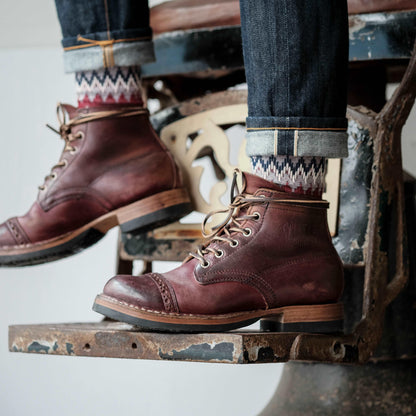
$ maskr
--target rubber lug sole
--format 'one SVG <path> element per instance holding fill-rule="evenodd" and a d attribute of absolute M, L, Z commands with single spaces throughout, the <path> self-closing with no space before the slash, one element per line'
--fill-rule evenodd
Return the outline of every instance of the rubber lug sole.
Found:
<path fill-rule="evenodd" d="M 166 314 L 139 309 L 118 301 L 105 295 L 98 295 L 93 306 L 93 310 L 110 318 L 136 326 L 146 331 L 179 332 L 193 333 L 198 332 L 222 332 L 244 327 L 261 320 L 262 330 L 271 330 L 275 332 L 335 333 L 342 332 L 343 316 L 343 305 L 339 303 L 335 304 L 289 306 L 263 311 L 244 312 L 219 315 L 194 315 Z"/>
<path fill-rule="evenodd" d="M 97 242 L 113 227 L 120 226 L 122 231 L 134 234 L 139 234 L 158 227 L 178 220 L 192 211 L 192 206 L 186 189 L 182 188 L 161 192 L 110 212 L 71 232 L 47 241 L 21 246 L 13 247 L 9 250 L 0 250 L 0 267 L 19 267 L 40 264 L 57 260 L 77 253 L 91 246 Z"/>
<path fill-rule="evenodd" d="M 89 247 L 99 241 L 104 235 L 104 234 L 94 229 L 89 229 L 79 235 L 73 239 L 63 244 L 45 249 L 34 252 L 24 253 L 16 256 L 0 256 L 0 266 L 7 267 L 20 267 L 40 264 L 57 260 L 73 255 Z"/>
<path fill-rule="evenodd" d="M 189 203 L 184 203 L 161 209 L 153 213 L 144 216 L 127 222 L 120 225 L 120 228 L 123 233 L 130 233 L 134 235 L 137 235 L 153 229 L 158 228 L 176 221 L 180 219 L 192 211 L 192 205 Z"/>

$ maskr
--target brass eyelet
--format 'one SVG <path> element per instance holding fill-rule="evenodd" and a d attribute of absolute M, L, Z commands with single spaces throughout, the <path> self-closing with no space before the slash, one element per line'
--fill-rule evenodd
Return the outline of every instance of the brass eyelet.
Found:
<path fill-rule="evenodd" d="M 221 258 L 224 254 L 223 250 L 217 250 L 217 252 L 213 255 L 217 258 Z"/>
<path fill-rule="evenodd" d="M 51 180 L 55 180 L 57 178 L 57 174 L 54 172 L 52 172 L 50 176 Z"/>
<path fill-rule="evenodd" d="M 238 240 L 234 240 L 229 244 L 231 248 L 232 246 L 233 248 L 238 246 L 239 245 L 239 241 Z"/>
<path fill-rule="evenodd" d="M 203 263 L 202 262 L 201 267 L 205 269 L 209 267 L 210 266 L 210 262 L 209 261 L 205 261 L 205 263 Z"/>
<path fill-rule="evenodd" d="M 254 220 L 256 221 L 260 220 L 261 216 L 259 212 L 258 213 L 257 211 L 252 214 L 254 216 Z"/>
<path fill-rule="evenodd" d="M 77 133 L 76 137 L 79 141 L 80 140 L 84 139 L 85 135 L 85 133 L 81 131 Z"/>
<path fill-rule="evenodd" d="M 245 228 L 243 234 L 245 237 L 249 237 L 252 233 L 252 229 L 248 228 Z"/>
<path fill-rule="evenodd" d="M 77 152 L 77 148 L 73 148 L 72 151 L 71 149 L 69 153 L 73 155 L 74 154 Z"/>

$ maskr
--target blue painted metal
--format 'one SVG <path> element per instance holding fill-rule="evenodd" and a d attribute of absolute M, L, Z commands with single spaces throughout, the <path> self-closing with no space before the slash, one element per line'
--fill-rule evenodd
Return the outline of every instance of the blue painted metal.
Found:
<path fill-rule="evenodd" d="M 210 72 L 216 70 L 234 70 L 243 67 L 240 27 L 236 26 L 222 27 L 170 32 L 158 36 L 154 39 L 156 58 L 156 62 L 143 65 L 142 71 L 143 77 L 152 77 L 201 72 Z M 406 59 L 410 58 L 416 31 L 416 11 L 377 13 L 350 16 L 350 61 L 389 60 Z"/>

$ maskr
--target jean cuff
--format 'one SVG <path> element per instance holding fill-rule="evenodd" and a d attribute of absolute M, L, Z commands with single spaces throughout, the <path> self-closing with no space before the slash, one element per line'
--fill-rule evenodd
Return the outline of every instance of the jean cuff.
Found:
<path fill-rule="evenodd" d="M 140 66 L 146 63 L 155 61 L 154 47 L 152 40 L 134 41 L 130 41 L 109 43 L 104 42 L 99 45 L 93 44 L 92 46 L 86 45 L 83 47 L 70 47 L 64 49 L 64 69 L 66 73 L 95 70 L 116 66 Z"/>
<path fill-rule="evenodd" d="M 340 158 L 348 156 L 348 136 L 346 131 L 347 127 L 347 119 L 344 117 L 339 118 L 333 117 L 248 117 L 246 122 L 247 126 L 247 139 L 246 152 L 248 156 L 267 156 L 271 155 L 306 156 L 319 156 L 331 158 Z"/>

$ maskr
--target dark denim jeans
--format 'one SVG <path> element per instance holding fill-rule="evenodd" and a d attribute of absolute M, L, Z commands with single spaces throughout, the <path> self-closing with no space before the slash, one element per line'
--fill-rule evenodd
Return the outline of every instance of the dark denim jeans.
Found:
<path fill-rule="evenodd" d="M 154 61 L 154 53 L 152 41 L 152 31 L 149 25 L 149 9 L 147 0 L 55 0 L 57 12 L 61 27 L 63 37 L 62 44 L 64 48 L 64 64 L 66 72 L 71 72 L 91 70 L 114 66 L 135 66 Z"/>
<path fill-rule="evenodd" d="M 240 0 L 243 48 L 248 89 L 247 148 L 248 155 L 284 155 L 342 157 L 347 155 L 346 102 L 348 47 L 348 31 L 347 0 Z M 147 0 L 55 0 L 63 35 L 62 43 L 65 49 L 65 67 L 68 72 L 95 69 L 115 65 L 121 66 L 138 65 L 154 60 Z"/>
<path fill-rule="evenodd" d="M 240 0 L 243 47 L 246 75 L 248 87 L 248 100 L 249 116 L 247 120 L 247 151 L 249 155 L 270 154 L 286 155 L 339 157 L 347 155 L 346 134 L 347 121 L 345 117 L 346 109 L 348 49 L 348 29 L 347 0 Z"/>

